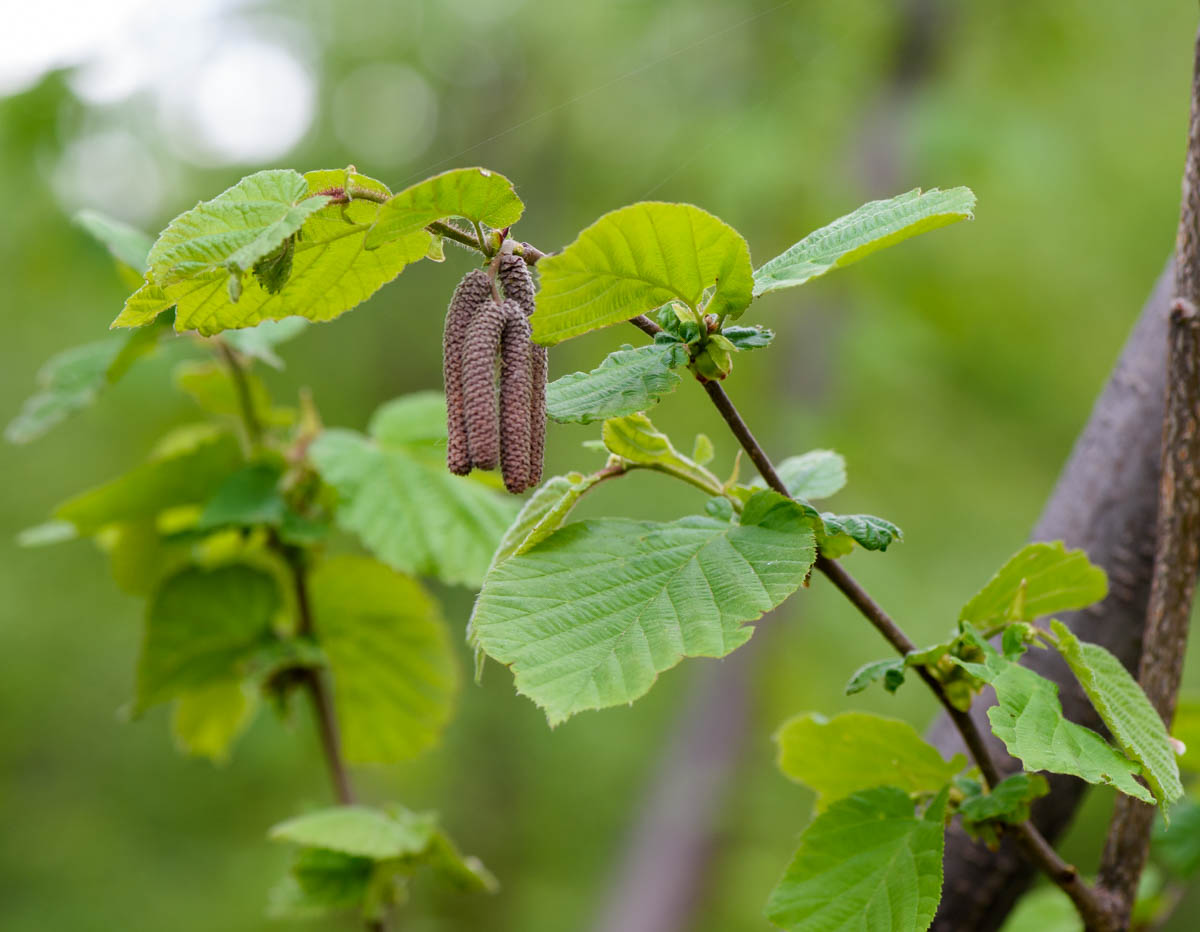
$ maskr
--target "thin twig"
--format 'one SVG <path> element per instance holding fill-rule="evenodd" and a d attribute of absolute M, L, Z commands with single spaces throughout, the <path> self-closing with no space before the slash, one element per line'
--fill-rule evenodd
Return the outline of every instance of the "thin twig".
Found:
<path fill-rule="evenodd" d="M 247 374 L 236 353 L 225 340 L 219 338 L 214 341 L 218 351 L 229 371 L 234 388 L 247 441 L 251 452 L 256 452 L 261 448 L 263 439 L 263 428 L 255 409 L 254 401 Z"/>
<path fill-rule="evenodd" d="M 1170 313 L 1168 337 L 1166 395 L 1161 452 L 1162 472 L 1160 480 L 1155 559 L 1139 669 L 1139 683 L 1168 727 L 1173 717 L 1181 679 L 1200 556 L 1200 397 L 1200 227 L 1200 31 L 1196 39 L 1187 152 L 1183 176 L 1180 221 L 1177 234 L 1175 297 Z M 1116 929 L 1127 924 L 1148 852 L 1155 808 L 1123 795 L 1117 800 L 1101 862 L 1099 883 L 1112 897 L 1121 911 Z"/>

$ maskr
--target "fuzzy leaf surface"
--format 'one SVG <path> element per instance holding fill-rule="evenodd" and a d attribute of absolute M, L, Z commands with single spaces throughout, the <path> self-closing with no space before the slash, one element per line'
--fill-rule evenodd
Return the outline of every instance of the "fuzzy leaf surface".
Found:
<path fill-rule="evenodd" d="M 1025 546 L 1006 562 L 992 579 L 961 609 L 959 618 L 980 627 L 1007 621 L 1031 621 L 1042 615 L 1086 607 L 1103 599 L 1107 593 L 1107 577 L 1103 570 L 1090 562 L 1083 550 L 1067 550 L 1062 541 L 1047 543 L 1033 543 Z"/>
<path fill-rule="evenodd" d="M 815 557 L 814 538 L 799 509 L 780 496 L 764 492 L 748 501 L 740 524 L 699 516 L 667 522 L 601 519 L 568 524 L 526 552 L 498 564 L 487 577 L 471 618 L 472 639 L 490 657 L 513 668 L 517 689 L 544 709 L 552 726 L 580 711 L 629 703 L 647 692 L 657 676 L 687 656 L 723 657 L 750 639 L 752 629 L 745 625 L 780 603 L 802 583 Z"/>
<path fill-rule="evenodd" d="M 898 243 L 913 236 L 973 217 L 976 196 L 967 188 L 958 187 L 945 190 L 933 189 L 926 192 L 916 189 L 886 200 L 873 201 L 813 232 L 778 256 L 770 260 L 754 272 L 754 296 L 802 284 L 829 271 L 849 265 L 879 250 Z"/>
<path fill-rule="evenodd" d="M 476 167 L 451 170 L 434 176 L 398 192 L 383 205 L 373 226 L 366 238 L 366 249 L 374 249 L 394 240 L 420 232 L 427 224 L 450 217 L 460 217 L 498 229 L 508 227 L 521 217 L 524 206 L 507 177 L 482 168 Z"/>
<path fill-rule="evenodd" d="M 381 407 L 372 418 L 368 437 L 346 429 L 326 429 L 310 446 L 310 456 L 320 475 L 338 492 L 337 522 L 344 530 L 356 534 L 373 554 L 393 568 L 412 574 L 435 577 L 449 583 L 476 586 L 482 581 L 497 545 L 516 514 L 520 503 L 474 477 L 451 476 L 445 466 L 445 408 L 440 394 L 424 393 L 403 397 Z"/>
<path fill-rule="evenodd" d="M 458 679 L 448 630 L 436 602 L 418 582 L 366 557 L 344 555 L 325 560 L 310 576 L 310 594 L 317 636 L 329 663 L 345 756 L 354 763 L 393 763 L 413 758 L 436 743 L 450 717 Z"/>
<path fill-rule="evenodd" d="M 679 343 L 654 343 L 635 348 L 628 344 L 611 354 L 594 370 L 566 375 L 548 384 L 546 398 L 548 415 L 556 421 L 586 423 L 643 411 L 655 405 L 662 396 L 675 390 L 682 380 L 673 370 L 687 363 L 687 350 Z"/>
<path fill-rule="evenodd" d="M 1162 720 L 1137 682 L 1115 656 L 1101 646 L 1081 641 L 1057 620 L 1050 625 L 1057 638 L 1057 649 L 1083 687 L 1092 704 L 1126 756 L 1142 765 L 1142 772 L 1164 812 L 1170 804 L 1183 795 L 1177 759 Z"/>
<path fill-rule="evenodd" d="M 948 761 L 907 722 L 861 712 L 846 712 L 829 719 L 813 713 L 796 716 L 784 724 L 776 734 L 779 768 L 790 779 L 809 787 L 818 794 L 817 809 L 823 810 L 836 800 L 877 785 L 882 780 L 909 793 L 936 793 L 967 765 L 966 758 L 960 754 Z"/>
<path fill-rule="evenodd" d="M 748 245 L 736 231 L 714 216 L 693 205 L 643 202 L 608 213 L 584 230 L 570 246 L 538 263 L 541 285 L 532 322 L 534 340 L 547 346 L 680 300 L 699 310 L 705 289 L 716 285 L 706 311 L 736 319 L 750 303 L 753 284 Z"/>
<path fill-rule="evenodd" d="M 940 794 L 920 817 L 906 791 L 883 785 L 841 799 L 814 820 L 801 836 L 799 849 L 767 902 L 766 916 L 774 924 L 791 932 L 922 932 L 932 923 L 941 894 L 945 793 Z"/>

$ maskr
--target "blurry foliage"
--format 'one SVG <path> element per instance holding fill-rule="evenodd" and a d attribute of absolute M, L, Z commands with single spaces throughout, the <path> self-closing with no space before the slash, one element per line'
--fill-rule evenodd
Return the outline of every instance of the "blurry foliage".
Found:
<path fill-rule="evenodd" d="M 753 235 L 763 259 L 863 201 L 921 185 L 969 183 L 984 206 L 966 235 L 930 238 L 828 280 L 763 300 L 762 321 L 778 333 L 771 362 L 738 371 L 728 388 L 777 458 L 815 446 L 835 448 L 852 464 L 847 507 L 885 511 L 907 534 L 890 558 L 852 557 L 852 568 L 922 644 L 937 639 L 955 608 L 1026 535 L 1146 293 L 1170 250 L 1176 217 L 1195 11 L 1189 5 L 1102 3 L 794 2 L 735 26 L 750 13 L 714 1 L 488 6 L 499 23 L 462 2 L 397 4 L 363 0 L 349 17 L 335 4 L 310 0 L 276 9 L 301 25 L 320 54 L 318 125 L 282 164 L 342 166 L 356 154 L 332 132 L 334 91 L 341 78 L 367 62 L 405 62 L 428 79 L 439 100 L 433 145 L 405 163 L 358 166 L 396 189 L 450 160 L 486 164 L 517 180 L 530 213 L 522 235 L 546 249 L 564 244 L 598 214 L 642 197 L 695 202 Z M 299 741 L 265 717 L 219 780 L 205 763 L 175 757 L 160 727 L 121 725 L 115 712 L 131 691 L 139 612 L 84 543 L 47 555 L 16 549 L 11 536 L 92 478 L 128 470 L 166 428 L 195 417 L 188 398 L 161 390 L 164 359 L 132 373 L 97 407 L 33 446 L 0 458 L 5 677 L 0 678 L 0 792 L 7 831 L 0 855 L 0 916 L 6 929 L 267 929 L 262 892 L 285 867 L 286 851 L 261 843 L 263 828 L 326 796 L 325 777 L 305 724 Z M 710 661 L 668 675 L 637 707 L 592 714 L 547 734 L 543 717 L 498 674 L 467 690 L 444 746 L 409 768 L 380 774 L 363 790 L 443 812 L 448 830 L 506 881 L 499 898 L 461 900 L 416 882 L 420 932 L 468 928 L 546 932 L 585 927 L 602 895 L 679 700 Z M 107 257 L 53 208 L 49 180 L 63 148 L 89 126 L 127 126 L 160 161 L 172 184 L 152 227 L 239 178 L 248 166 L 196 169 L 166 152 L 144 101 L 91 109 L 73 98 L 62 74 L 50 74 L 31 90 L 0 101 L 0 191 L 9 213 L 0 231 L 6 357 L 0 371 L 6 421 L 29 393 L 38 367 L 60 347 L 97 340 L 125 296 Z M 769 731 L 798 707 L 837 713 L 845 675 L 879 650 L 830 587 L 817 585 L 761 629 L 753 724 L 736 792 L 714 816 L 723 840 L 697 930 L 759 929 L 758 910 L 793 843 L 778 831 L 782 811 L 800 825 L 808 804 L 774 771 Z M 330 423 L 361 424 L 382 399 L 435 385 L 446 271 L 428 262 L 335 328 L 311 327 L 290 348 L 288 371 L 266 375 L 280 398 L 311 384 Z M 654 477 L 630 476 L 619 505 L 642 518 L 677 517 L 689 491 L 668 492 Z M 714 412 L 679 395 L 656 408 L 655 421 L 676 436 L 718 432 Z M 933 713 L 928 696 L 912 690 L 855 697 L 920 725 Z M 593 367 L 607 341 L 587 336 L 552 353 L 552 375 Z M 1107 801 L 1097 793 L 1072 833 L 1066 853 L 1095 850 Z M 574 463 L 589 427 L 551 427 L 548 471 Z M 470 604 L 467 592 L 443 592 L 449 623 L 461 633 Z M 913 40 L 911 18 L 931 17 L 924 42 Z M 450 250 L 446 264 L 465 269 L 466 257 Z"/>

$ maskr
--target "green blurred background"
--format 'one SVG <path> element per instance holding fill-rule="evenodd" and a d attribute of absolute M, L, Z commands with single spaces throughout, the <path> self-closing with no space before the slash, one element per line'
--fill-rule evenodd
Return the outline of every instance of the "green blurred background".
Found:
<path fill-rule="evenodd" d="M 4 331 L 0 419 L 14 416 L 47 355 L 103 334 L 125 295 L 106 255 L 68 221 L 75 209 L 93 206 L 151 230 L 258 167 L 335 168 L 350 163 L 398 188 L 442 168 L 481 163 L 512 178 L 528 209 L 517 236 L 556 249 L 604 211 L 645 198 L 699 203 L 746 234 L 757 264 L 860 202 L 921 186 L 971 185 L 978 197 L 978 217 L 805 287 L 765 298 L 744 319 L 780 332 L 772 349 L 740 359 L 727 388 L 774 457 L 829 446 L 847 455 L 851 480 L 836 509 L 884 514 L 906 530 L 902 547 L 851 557 L 851 566 L 919 643 L 942 633 L 962 601 L 1024 540 L 1174 239 L 1196 4 L 1132 4 L 1116 0 L 721 3 L 709 0 L 545 4 L 511 0 L 111 3 L 47 0 L 19 8 L 0 42 L 0 261 Z M 312 730 L 304 715 L 289 727 L 263 715 L 223 769 L 176 755 L 162 711 L 129 725 L 118 714 L 131 691 L 142 604 L 118 590 L 91 544 L 22 551 L 12 538 L 70 494 L 135 465 L 164 429 L 197 416 L 160 359 L 143 365 L 93 408 L 29 447 L 5 447 L 0 462 L 0 814 L 0 926 L 7 930 L 250 930 L 277 926 L 263 918 L 266 890 L 285 867 L 287 852 L 263 840 L 267 826 L 330 794 Z M 460 899 L 419 883 L 401 926 L 407 932 L 473 929 L 549 932 L 590 928 L 611 894 L 621 857 L 685 702 L 718 663 L 693 660 L 670 672 L 635 707 L 583 715 L 554 731 L 494 664 L 480 687 L 467 682 L 444 746 L 408 767 L 362 772 L 364 796 L 439 810 L 464 848 L 482 857 L 505 885 L 498 897 Z M 715 825 L 718 844 L 693 929 L 762 930 L 761 907 L 809 814 L 811 798 L 775 772 L 770 732 L 795 711 L 839 712 L 847 674 L 888 650 L 821 581 L 778 611 L 754 640 L 746 739 L 728 791 L 695 818 Z M 360 428 L 381 401 L 438 384 L 441 315 L 450 289 L 472 260 L 454 251 L 444 265 L 420 263 L 362 307 L 284 347 L 288 370 L 266 376 L 280 399 L 311 386 L 326 423 Z M 597 493 L 586 512 L 679 515 L 697 506 L 691 492 L 639 475 Z M 706 430 L 726 470 L 736 450 L 701 393 L 685 386 L 654 413 L 681 445 Z M 591 366 L 634 331 L 615 327 L 554 350 L 552 376 Z M 597 457 L 579 446 L 595 429 L 552 425 L 547 469 L 589 468 Z M 853 705 L 927 722 L 933 701 L 914 689 L 857 696 Z M 1069 854 L 1090 870 L 1109 800 L 1097 794 L 1068 840 Z M 462 631 L 473 593 L 443 590 L 449 619 Z"/>

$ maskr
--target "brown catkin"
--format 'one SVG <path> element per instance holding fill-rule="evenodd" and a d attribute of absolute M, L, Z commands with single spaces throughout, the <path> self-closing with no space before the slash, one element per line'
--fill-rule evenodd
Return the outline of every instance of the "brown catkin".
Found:
<path fill-rule="evenodd" d="M 471 471 L 472 465 L 468 442 L 463 389 L 463 349 L 472 320 L 482 305 L 491 299 L 491 283 L 488 275 L 481 268 L 469 272 L 459 283 L 450 302 L 445 319 L 443 350 L 443 371 L 447 412 L 447 466 L 453 474 L 464 475 Z"/>
<path fill-rule="evenodd" d="M 530 440 L 530 476 L 529 483 L 530 487 L 538 485 L 542 478 L 547 415 L 546 410 L 546 388 L 548 365 L 548 352 L 546 347 L 531 342 L 532 349 L 531 370 L 531 400 L 530 413 L 531 417 Z"/>
<path fill-rule="evenodd" d="M 463 395 L 469 455 L 474 468 L 495 469 L 500 463 L 500 434 L 496 390 L 496 364 L 505 318 L 500 306 L 494 300 L 489 300 L 480 306 L 472 321 L 464 343 L 462 357 Z"/>
<path fill-rule="evenodd" d="M 511 493 L 520 493 L 530 487 L 531 382 L 532 348 L 529 323 L 522 308 L 516 301 L 509 299 L 503 303 L 504 325 L 501 344 L 500 408 L 501 464 L 505 486 Z"/>
<path fill-rule="evenodd" d="M 522 257 L 511 254 L 504 254 L 499 259 L 497 267 L 497 277 L 502 287 L 505 298 L 516 302 L 527 317 L 533 315 L 535 308 L 535 291 L 533 281 L 528 266 Z"/>

